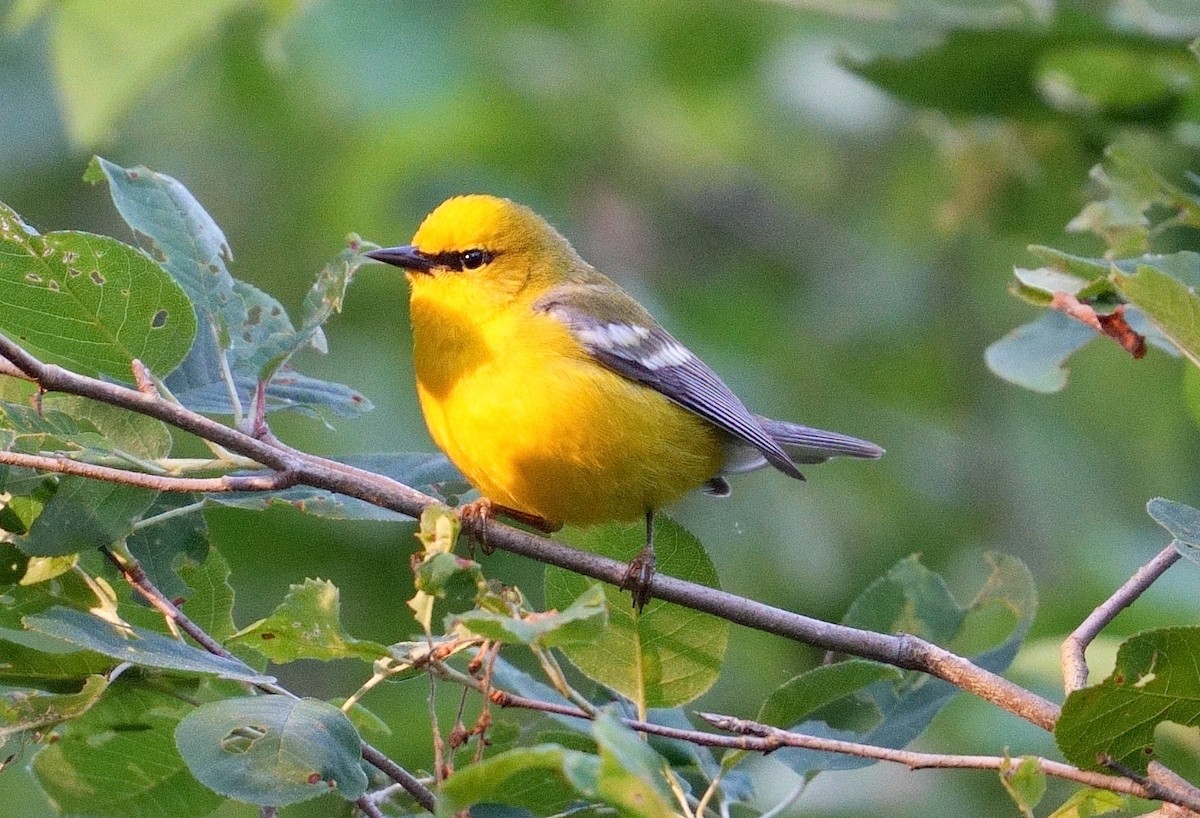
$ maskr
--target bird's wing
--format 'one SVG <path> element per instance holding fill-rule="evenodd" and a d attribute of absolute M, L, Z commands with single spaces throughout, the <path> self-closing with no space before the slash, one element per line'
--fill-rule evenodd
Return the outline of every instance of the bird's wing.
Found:
<path fill-rule="evenodd" d="M 752 446 L 775 468 L 796 479 L 805 479 L 787 454 L 714 371 L 665 330 L 637 302 L 613 286 L 572 283 L 553 288 L 534 301 L 533 310 L 549 315 L 565 325 L 588 353 L 599 363 L 622 376 L 655 390 L 673 402 L 711 423 L 734 440 Z"/>

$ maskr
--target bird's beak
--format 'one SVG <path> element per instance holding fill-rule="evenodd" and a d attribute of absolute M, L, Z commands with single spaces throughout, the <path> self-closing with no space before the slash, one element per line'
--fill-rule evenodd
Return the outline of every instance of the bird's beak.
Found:
<path fill-rule="evenodd" d="M 405 245 L 387 248 L 382 248 L 366 252 L 364 255 L 375 260 L 411 271 L 429 274 L 437 264 L 433 259 L 423 253 L 413 245 Z"/>

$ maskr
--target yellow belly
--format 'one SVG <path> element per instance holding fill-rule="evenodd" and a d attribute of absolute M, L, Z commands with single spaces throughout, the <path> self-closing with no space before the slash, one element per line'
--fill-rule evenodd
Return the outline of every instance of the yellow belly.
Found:
<path fill-rule="evenodd" d="M 478 490 L 492 501 L 557 522 L 582 524 L 640 518 L 646 511 L 670 504 L 717 473 L 722 459 L 722 442 L 714 427 L 653 391 L 602 368 L 570 344 L 566 329 L 547 316 L 526 313 L 520 327 L 459 325 L 413 300 L 414 358 L 420 401 L 432 438 Z"/>

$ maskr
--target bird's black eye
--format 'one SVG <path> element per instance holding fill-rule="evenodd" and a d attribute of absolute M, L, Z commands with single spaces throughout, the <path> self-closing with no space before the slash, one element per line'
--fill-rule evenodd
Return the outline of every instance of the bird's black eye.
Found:
<path fill-rule="evenodd" d="M 468 270 L 474 270 L 480 268 L 490 260 L 490 254 L 483 250 L 479 249 L 472 249 L 461 252 L 461 264 L 463 269 Z"/>

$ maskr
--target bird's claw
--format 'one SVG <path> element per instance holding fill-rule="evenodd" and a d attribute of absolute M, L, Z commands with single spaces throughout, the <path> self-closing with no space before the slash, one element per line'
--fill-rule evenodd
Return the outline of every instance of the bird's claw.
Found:
<path fill-rule="evenodd" d="M 621 583 L 621 588 L 631 592 L 633 608 L 640 614 L 645 606 L 652 599 L 651 584 L 656 572 L 656 559 L 654 550 L 652 545 L 647 545 L 629 564 Z"/>

